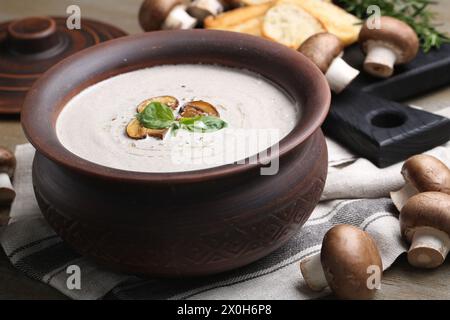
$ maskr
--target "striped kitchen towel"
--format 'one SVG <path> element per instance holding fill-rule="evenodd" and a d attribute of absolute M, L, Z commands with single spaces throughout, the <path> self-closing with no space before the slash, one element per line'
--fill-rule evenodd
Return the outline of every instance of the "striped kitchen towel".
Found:
<path fill-rule="evenodd" d="M 98 299 L 102 298 L 135 299 L 310 299 L 325 295 L 329 292 L 314 293 L 307 288 L 299 271 L 299 263 L 302 259 L 320 251 L 321 242 L 324 235 L 329 228 L 337 224 L 346 223 L 358 226 L 371 234 L 379 247 L 385 269 L 389 267 L 401 253 L 405 252 L 407 246 L 401 239 L 398 220 L 398 213 L 388 197 L 389 191 L 399 189 L 404 184 L 400 172 L 401 163 L 385 169 L 379 169 L 365 159 L 358 159 L 337 144 L 329 140 L 328 144 L 330 155 L 330 169 L 321 203 L 317 207 L 306 224 L 287 244 L 268 256 L 252 264 L 230 272 L 202 278 L 179 280 L 143 279 L 106 270 L 96 265 L 91 261 L 78 255 L 63 242 L 48 225 L 41 214 L 34 196 L 31 179 L 31 165 L 35 150 L 30 144 L 17 146 L 16 155 L 18 163 L 14 181 L 17 197 L 11 209 L 11 217 L 9 225 L 1 230 L 0 241 L 6 254 L 14 266 L 31 277 L 46 283 L 73 299 Z M 78 265 L 81 271 L 81 288 L 69 289 L 67 285 L 68 276 L 67 269 L 69 265 Z M 429 151 L 450 166 L 450 144 Z"/>

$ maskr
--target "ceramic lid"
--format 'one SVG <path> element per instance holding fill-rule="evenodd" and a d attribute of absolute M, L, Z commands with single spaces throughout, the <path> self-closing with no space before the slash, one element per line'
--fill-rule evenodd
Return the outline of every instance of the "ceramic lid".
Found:
<path fill-rule="evenodd" d="M 29 89 L 39 76 L 55 64 L 71 54 L 105 41 L 127 35 L 124 31 L 110 25 L 87 19 L 82 19 L 80 30 L 69 30 L 66 26 L 66 17 L 29 17 L 19 20 L 11 21 L 0 24 L 0 114 L 16 114 L 20 112 L 23 101 Z"/>

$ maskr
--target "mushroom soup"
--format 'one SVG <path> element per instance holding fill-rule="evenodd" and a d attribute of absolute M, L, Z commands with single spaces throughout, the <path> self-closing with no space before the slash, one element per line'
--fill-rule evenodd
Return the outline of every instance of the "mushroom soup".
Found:
<path fill-rule="evenodd" d="M 112 168 L 142 172 L 177 172 L 204 169 L 236 162 L 265 150 L 278 142 L 293 129 L 299 116 L 299 109 L 291 98 L 277 86 L 259 75 L 250 71 L 214 65 L 187 64 L 183 65 L 164 65 L 135 71 L 112 77 L 87 88 L 69 101 L 57 119 L 56 128 L 58 137 L 63 146 L 76 155 L 89 161 Z"/>

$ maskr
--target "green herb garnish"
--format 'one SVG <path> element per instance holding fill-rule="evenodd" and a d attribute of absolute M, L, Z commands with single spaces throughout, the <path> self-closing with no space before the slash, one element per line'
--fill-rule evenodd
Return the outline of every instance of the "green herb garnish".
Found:
<path fill-rule="evenodd" d="M 450 42 L 450 39 L 448 35 L 437 30 L 435 25 L 432 22 L 435 17 L 435 13 L 430 11 L 428 7 L 430 5 L 434 5 L 436 1 L 428 0 L 339 0 L 338 3 L 342 5 L 347 11 L 362 19 L 367 19 L 367 8 L 372 5 L 378 6 L 381 10 L 382 15 L 393 17 L 403 21 L 411 26 L 415 31 L 420 39 L 422 48 L 424 52 L 428 52 L 433 48 L 439 48 L 442 44 Z"/>
<path fill-rule="evenodd" d="M 217 131 L 227 127 L 227 123 L 221 119 L 217 117 L 211 116 L 198 116 L 191 118 L 182 118 L 178 120 L 182 128 L 192 132 L 200 132 L 204 133 Z"/>
<path fill-rule="evenodd" d="M 151 129 L 164 129 L 171 128 L 173 135 L 179 128 L 194 132 L 200 132 L 204 133 L 217 131 L 227 127 L 227 123 L 218 117 L 210 116 L 198 116 L 190 118 L 181 118 L 177 121 L 174 115 L 172 109 L 165 104 L 157 102 L 151 102 L 141 113 L 137 113 L 136 117 L 143 127 Z"/>
<path fill-rule="evenodd" d="M 174 123 L 175 119 L 174 115 L 171 108 L 164 104 L 157 102 L 152 102 L 140 113 L 137 114 L 136 117 L 139 121 L 145 128 L 154 129 L 165 129 L 170 127 Z"/>

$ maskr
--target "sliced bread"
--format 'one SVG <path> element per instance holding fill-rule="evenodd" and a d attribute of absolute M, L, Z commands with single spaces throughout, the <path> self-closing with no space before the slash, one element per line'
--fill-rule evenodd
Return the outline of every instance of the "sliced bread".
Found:
<path fill-rule="evenodd" d="M 315 17 L 320 21 L 328 32 L 333 34 L 340 38 L 340 39 L 345 45 L 349 45 L 357 41 L 359 33 L 361 29 L 361 20 L 355 16 L 347 12 L 343 9 L 329 2 L 314 0 L 279 0 L 278 4 L 289 3 L 296 4 Z"/>
<path fill-rule="evenodd" d="M 224 29 L 227 27 L 241 24 L 249 20 L 262 16 L 271 8 L 272 4 L 270 3 L 265 3 L 258 5 L 243 7 L 228 11 L 216 16 L 209 16 L 204 20 L 204 24 L 205 28 L 210 29 Z"/>
<path fill-rule="evenodd" d="M 267 38 L 287 46 L 291 48 L 296 49 L 307 39 L 311 36 L 317 33 L 324 32 L 325 30 L 319 20 L 314 17 L 299 6 L 293 3 L 280 3 L 268 10 L 265 16 L 262 29 L 263 36 Z"/>

